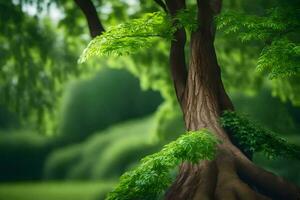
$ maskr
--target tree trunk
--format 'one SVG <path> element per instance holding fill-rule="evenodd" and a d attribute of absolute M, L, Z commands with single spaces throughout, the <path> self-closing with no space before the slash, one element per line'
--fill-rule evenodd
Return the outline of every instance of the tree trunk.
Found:
<path fill-rule="evenodd" d="M 191 35 L 191 49 L 190 64 L 188 69 L 188 73 L 182 98 L 178 98 L 180 104 L 184 115 L 184 119 L 187 130 L 195 131 L 204 128 L 208 128 L 222 142 L 218 147 L 217 155 L 214 161 L 203 161 L 197 165 L 192 165 L 184 162 L 181 166 L 178 177 L 166 194 L 165 199 L 170 200 L 205 200 L 222 199 L 227 200 L 244 199 L 248 200 L 261 199 L 279 199 L 283 200 L 294 199 L 300 199 L 300 193 L 297 187 L 274 175 L 256 166 L 231 142 L 230 137 L 220 125 L 218 121 L 223 110 L 233 110 L 232 104 L 224 89 L 214 47 L 213 10 L 208 0 L 198 0 L 198 3 L 200 28 Z M 176 96 L 181 97 L 181 95 Z"/>

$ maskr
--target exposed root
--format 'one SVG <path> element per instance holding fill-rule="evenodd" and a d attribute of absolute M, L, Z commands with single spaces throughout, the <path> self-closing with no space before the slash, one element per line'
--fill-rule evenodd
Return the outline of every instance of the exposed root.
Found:
<path fill-rule="evenodd" d="M 231 144 L 228 144 L 219 146 L 219 150 L 215 160 L 211 161 L 205 161 L 197 165 L 193 165 L 185 163 L 181 166 L 179 175 L 174 183 L 167 193 L 165 199 L 170 200 L 269 200 L 273 199 L 284 200 L 300 200 L 300 192 L 299 188 L 283 179 L 256 166 L 235 147 Z"/>

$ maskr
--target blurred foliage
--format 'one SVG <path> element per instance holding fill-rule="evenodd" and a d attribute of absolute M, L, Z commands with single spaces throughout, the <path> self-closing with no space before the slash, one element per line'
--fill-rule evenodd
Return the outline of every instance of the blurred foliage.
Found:
<path fill-rule="evenodd" d="M 51 146 L 48 138 L 44 136 L 34 133 L 22 131 L 23 132 L 17 131 L 4 134 L 0 133 L 0 155 L 1 159 L 0 170 L 1 171 L 0 176 L 1 181 L 27 180 L 40 179 L 42 176 L 43 168 L 46 157 L 51 150 Z"/>
<path fill-rule="evenodd" d="M 300 185 L 300 176 L 299 172 L 300 162 L 299 160 L 293 160 L 286 158 L 280 157 L 275 159 L 269 160 L 271 159 L 265 159 L 265 156 L 261 154 L 263 153 L 257 153 L 259 154 L 255 154 L 253 159 L 256 164 L 275 174 L 277 174 L 298 185 Z M 288 137 L 287 139 L 291 142 L 295 143 L 300 144 L 299 137 Z"/>
<path fill-rule="evenodd" d="M 298 130 L 300 129 L 300 109 L 287 102 L 285 103 L 281 102 L 280 99 L 273 97 L 269 89 L 263 89 L 255 95 L 250 96 L 239 94 L 241 93 L 235 93 L 232 97 L 235 107 L 238 112 L 246 115 L 263 125 L 267 128 L 275 132 L 280 133 L 280 135 L 285 137 L 290 135 L 299 134 Z"/>
<path fill-rule="evenodd" d="M 58 134 L 62 139 L 66 143 L 78 142 L 95 132 L 103 129 L 115 123 L 133 118 L 141 117 L 154 112 L 157 107 L 161 102 L 161 98 L 159 94 L 152 91 L 141 91 L 140 89 L 138 80 L 124 70 L 108 69 L 103 69 L 90 79 L 80 81 L 70 85 L 68 91 L 65 95 L 60 116 L 60 123 L 58 129 Z"/>
<path fill-rule="evenodd" d="M 232 35 L 243 42 L 249 42 L 258 41 L 261 48 L 261 52 L 257 59 L 257 70 L 264 73 L 267 73 L 270 79 L 276 79 L 272 81 L 269 81 L 274 95 L 280 97 L 283 101 L 290 100 L 294 105 L 299 105 L 299 75 L 300 69 L 299 65 L 300 59 L 300 51 L 299 40 L 298 36 L 300 29 L 299 19 L 300 15 L 300 7 L 295 4 L 295 6 L 292 0 L 289 6 L 280 4 L 275 7 L 267 9 L 264 9 L 262 13 L 260 12 L 251 15 L 233 11 L 228 11 L 219 16 L 217 20 L 218 29 L 223 30 L 223 33 Z"/>
<path fill-rule="evenodd" d="M 175 106 L 166 101 L 162 104 L 160 106 L 156 112 L 155 114 L 156 124 L 158 125 L 156 125 L 153 138 L 156 140 L 162 141 L 162 142 L 175 140 L 181 133 L 185 132 L 185 125 L 184 123 L 182 114 L 179 109 L 180 109 L 179 106 Z"/>
<path fill-rule="evenodd" d="M 50 179 L 84 179 L 115 178 L 119 176 L 135 162 L 151 152 L 153 152 L 157 144 L 152 143 L 152 132 L 155 127 L 155 121 L 153 117 L 126 122 L 90 136 L 85 142 L 61 148 L 56 150 L 49 156 L 45 165 L 45 178 Z"/>
<path fill-rule="evenodd" d="M 184 127 L 179 127 L 177 122 L 181 120 L 181 117 L 176 117 L 168 121 L 168 125 L 164 127 L 163 134 L 169 137 L 162 141 L 154 139 L 153 135 L 156 131 L 157 123 L 156 116 L 153 115 L 144 119 L 133 120 L 115 125 L 108 129 L 96 133 L 80 144 L 76 144 L 61 148 L 54 151 L 49 155 L 45 165 L 44 177 L 47 179 L 78 179 L 82 180 L 89 179 L 112 179 L 116 178 L 136 164 L 138 160 L 147 155 L 154 152 L 164 144 L 179 136 L 182 132 Z"/>
<path fill-rule="evenodd" d="M 19 127 L 19 123 L 17 117 L 6 108 L 5 107 L 0 105 L 0 130 L 8 130 L 12 129 L 17 128 Z M 0 132 L 5 134 L 7 132 L 2 131 Z"/>
<path fill-rule="evenodd" d="M 94 65 L 100 66 L 109 64 L 116 68 L 121 68 L 125 65 L 132 64 L 134 59 L 128 58 L 124 60 L 102 59 L 98 59 L 95 63 L 91 62 L 87 65 L 77 65 L 78 51 L 82 50 L 82 45 L 88 38 L 88 31 L 85 19 L 81 12 L 77 7 L 74 2 L 68 1 L 62 2 L 50 0 L 42 0 L 35 2 L 28 0 L 22 1 L 1 1 L 2 16 L 1 17 L 2 22 L 0 27 L 4 27 L 2 34 L 4 56 L 0 57 L 1 66 L 5 72 L 1 82 L 2 104 L 9 108 L 9 110 L 17 114 L 21 121 L 23 126 L 43 128 L 41 132 L 49 134 L 53 134 L 58 123 L 57 111 L 64 83 L 71 78 L 77 76 L 82 76 L 89 72 L 93 73 L 97 70 Z M 153 11 L 158 8 L 155 4 L 142 1 L 141 5 L 123 1 L 109 1 L 111 2 L 94 1 L 97 10 L 100 10 L 100 14 L 104 24 L 115 24 L 121 20 L 125 20 L 129 18 L 138 16 L 145 11 Z M 167 68 L 167 57 L 165 45 L 164 44 L 162 50 L 154 53 L 151 60 L 149 56 L 150 51 L 145 52 L 143 56 L 136 56 L 139 58 L 134 63 L 142 66 L 150 62 L 154 65 L 160 65 L 165 66 L 160 70 L 156 71 L 151 77 L 147 77 L 148 71 L 135 70 L 134 75 L 141 75 L 150 82 L 157 80 L 156 76 L 168 77 Z M 173 90 L 170 84 L 166 84 L 169 90 Z M 156 84 L 156 89 L 165 84 Z M 51 12 L 56 13 L 56 17 L 51 16 Z M 11 34 L 19 40 L 11 39 Z M 10 55 L 11 50 L 17 51 Z M 6 25 L 11 23 L 11 27 Z M 21 44 L 22 48 L 18 48 Z"/>
<path fill-rule="evenodd" d="M 145 137 L 138 137 L 136 135 L 129 137 L 120 141 L 117 141 L 112 144 L 102 152 L 104 156 L 96 163 L 97 167 L 92 171 L 92 179 L 96 179 L 100 178 L 102 179 L 113 178 L 117 178 L 131 167 L 135 162 L 148 155 L 158 150 L 157 145 L 149 144 L 149 141 L 145 141 Z M 126 168 L 123 167 L 126 166 Z"/>
<path fill-rule="evenodd" d="M 38 18 L 25 13 L 21 4 L 14 3 L 11 1 L 0 1 L 0 40 L 1 44 L 0 51 L 0 64 L 1 68 L 0 81 L 0 102 L 20 117 L 24 122 L 35 122 L 35 124 L 46 124 L 46 120 L 54 114 L 55 106 L 61 90 L 61 83 L 67 79 L 72 75 L 77 75 L 80 71 L 76 63 L 77 52 L 72 46 L 77 42 L 65 39 L 63 33 L 58 28 L 54 29 L 53 24 L 49 18 Z"/>

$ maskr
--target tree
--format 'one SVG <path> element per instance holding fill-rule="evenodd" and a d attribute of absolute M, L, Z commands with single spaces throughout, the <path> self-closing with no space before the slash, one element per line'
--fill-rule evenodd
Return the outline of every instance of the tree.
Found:
<path fill-rule="evenodd" d="M 193 163 L 183 163 L 177 178 L 166 194 L 166 199 L 180 199 L 215 198 L 221 199 L 250 198 L 299 199 L 299 189 L 286 181 L 254 165 L 251 161 L 252 153 L 258 151 L 264 151 L 269 155 L 280 155 L 297 157 L 296 147 L 287 144 L 273 135 L 250 125 L 248 121 L 235 115 L 233 106 L 224 88 L 214 46 L 215 36 L 214 18 L 219 15 L 222 6 L 219 0 L 210 1 L 206 0 L 189 1 L 177 0 L 154 0 L 164 11 L 142 15 L 141 12 L 154 12 L 153 2 L 141 0 L 141 11 L 133 13 L 133 17 L 140 17 L 104 31 L 103 25 L 98 17 L 97 7 L 102 1 L 75 0 L 87 20 L 91 35 L 94 39 L 81 57 L 81 62 L 93 55 L 114 54 L 118 55 L 138 53 L 133 56 L 134 63 L 124 67 L 140 78 L 143 86 L 160 91 L 165 100 L 157 114 L 160 121 L 164 121 L 177 109 L 176 104 L 181 108 L 189 135 L 185 135 L 176 142 L 169 145 L 161 154 L 149 158 L 144 161 L 154 167 L 158 166 L 169 168 L 185 160 Z M 27 14 L 23 10 L 22 4 L 35 4 L 28 0 L 23 1 L 1 1 L 0 21 L 2 46 L 1 69 L 1 102 L 20 114 L 22 118 L 40 120 L 44 114 L 48 115 L 52 109 L 61 88 L 61 83 L 70 75 L 76 75 L 84 70 L 73 62 L 80 47 L 78 38 L 72 40 L 71 36 L 81 35 L 83 26 L 80 20 L 80 9 L 74 9 L 74 2 L 51 0 L 64 10 L 65 16 L 60 22 L 62 34 L 44 34 L 50 32 L 52 23 Z M 257 39 L 261 41 L 264 49 L 259 60 L 259 68 L 269 73 L 274 80 L 272 85 L 276 95 L 299 105 L 299 48 L 297 34 L 299 29 L 297 1 L 290 0 L 285 4 L 291 4 L 289 9 L 283 7 L 284 2 L 279 4 L 279 9 L 270 10 L 266 17 L 248 16 L 231 13 L 219 17 L 219 27 L 245 41 Z M 165 59 L 164 52 L 158 52 L 168 47 L 167 43 L 161 43 L 161 37 L 171 44 L 169 59 L 171 70 L 165 67 Z M 116 11 L 114 14 L 122 20 L 126 19 L 118 1 L 111 0 Z M 125 177 L 125 181 L 135 180 L 133 175 L 140 171 L 146 179 L 153 172 L 151 167 L 149 173 L 144 173 L 147 168 L 143 165 L 142 170 Z M 156 46 L 156 51 L 142 51 L 149 46 Z M 38 1 L 37 6 L 39 11 L 40 5 L 49 1 Z M 125 199 L 129 196 L 114 196 L 118 199 Z M 64 42 L 55 41 L 64 36 Z M 160 163 L 161 159 L 171 163 Z M 229 2 L 233 4 L 239 1 L 233 0 Z M 226 67 L 222 67 L 222 71 L 226 73 Z M 146 195 L 144 199 L 154 199 Z M 14 48 L 15 52 L 11 54 L 10 50 Z M 185 64 L 188 56 L 189 65 Z M 207 160 L 196 164 L 201 159 Z M 142 185 L 144 181 L 136 181 Z M 68 33 L 67 40 L 64 33 Z M 186 45 L 188 40 L 190 47 Z M 144 192 L 150 188 L 144 188 Z M 217 151 L 213 150 L 216 145 Z"/>
<path fill-rule="evenodd" d="M 234 111 L 234 107 L 224 88 L 221 76 L 221 70 L 218 63 L 214 46 L 215 32 L 214 18 L 221 12 L 222 1 L 197 0 L 195 7 L 192 11 L 186 10 L 186 0 L 168 0 L 164 1 L 156 0 L 167 14 L 160 12 L 146 15 L 139 20 L 132 20 L 109 30 L 96 37 L 89 45 L 81 57 L 82 62 L 94 55 L 115 54 L 119 55 L 132 53 L 145 46 L 149 46 L 159 37 L 170 39 L 171 43 L 169 58 L 173 83 L 177 99 L 184 117 L 185 124 L 187 131 L 195 133 L 200 130 L 205 129 L 216 137 L 219 141 L 214 159 L 203 161 L 197 164 L 185 163 L 181 164 L 178 176 L 166 193 L 165 198 L 174 200 L 179 199 L 300 199 L 300 191 L 298 187 L 275 175 L 255 165 L 251 160 L 252 155 L 240 146 L 241 141 L 234 140 L 234 129 L 227 129 L 221 125 L 220 120 L 223 112 Z M 189 64 L 187 68 L 185 59 L 186 33 L 186 28 L 190 30 Z M 284 69 L 278 67 L 275 71 L 283 70 L 285 74 L 297 74 L 299 68 L 295 67 Z M 265 25 L 260 28 L 268 28 L 268 37 L 273 36 L 271 32 L 275 29 L 280 30 L 277 38 L 286 33 L 275 27 Z M 262 66 L 267 65 L 274 65 L 274 61 L 270 61 L 269 56 L 263 55 L 260 61 Z M 272 45 L 264 51 L 265 54 L 279 52 Z M 299 61 L 297 46 L 295 43 L 292 55 L 296 55 L 295 62 Z M 90 29 L 99 27 L 93 25 L 95 20 L 90 20 L 91 16 L 87 16 Z M 110 199 L 129 199 L 123 196 L 114 196 Z M 248 126 L 242 133 L 252 132 Z M 127 177 L 134 175 L 127 174 L 123 180 L 131 179 Z M 86 7 L 80 6 L 86 15 Z M 145 195 L 144 199 L 152 199 Z M 240 123 L 236 128 L 243 127 Z M 90 34 L 94 37 L 94 30 Z M 251 30 L 254 25 L 247 28 Z M 248 32 L 245 37 L 250 37 Z M 264 64 L 265 60 L 270 64 Z M 86 1 L 81 3 L 87 5 Z M 279 44 L 274 41 L 274 45 Z M 289 69 L 293 73 L 287 72 Z M 165 149 L 164 153 L 169 151 Z"/>

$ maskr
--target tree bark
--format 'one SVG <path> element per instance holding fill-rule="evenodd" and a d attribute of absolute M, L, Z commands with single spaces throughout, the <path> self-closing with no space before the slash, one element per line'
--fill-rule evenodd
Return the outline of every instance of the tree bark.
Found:
<path fill-rule="evenodd" d="M 170 56 L 169 56 L 171 68 L 172 77 L 174 84 L 178 101 L 179 102 L 181 107 L 183 106 L 182 102 L 186 83 L 187 75 L 186 63 L 185 58 L 185 54 L 184 49 L 186 41 L 186 33 L 184 28 L 179 28 L 174 34 L 174 39 L 171 43 Z M 176 14 L 178 10 L 185 9 L 186 5 L 185 4 L 185 0 L 167 0 L 166 3 L 169 12 L 173 18 Z M 176 21 L 173 22 L 176 23 Z"/>
<path fill-rule="evenodd" d="M 191 34 L 190 57 L 190 62 L 187 75 L 187 78 L 183 77 L 179 78 L 179 75 L 184 76 L 177 67 L 184 67 L 183 63 L 179 64 L 176 60 L 171 61 L 171 67 L 173 71 L 173 76 L 174 84 L 179 102 L 183 111 L 185 124 L 187 129 L 193 131 L 205 128 L 209 129 L 222 143 L 218 145 L 217 155 L 214 161 L 204 161 L 195 166 L 188 163 L 183 163 L 180 168 L 178 177 L 177 178 L 166 194 L 165 199 L 170 200 L 228 200 L 243 199 L 247 200 L 266 199 L 296 200 L 300 198 L 300 192 L 299 188 L 276 176 L 256 166 L 234 145 L 230 139 L 230 135 L 221 127 L 218 121 L 223 110 L 233 110 L 233 105 L 224 88 L 221 78 L 221 71 L 217 61 L 214 45 L 214 33 L 213 18 L 220 7 L 220 1 L 214 1 L 213 5 L 209 0 L 198 0 L 198 19 L 200 23 L 199 29 Z M 172 13 L 172 9 L 179 9 L 176 6 L 176 0 L 166 1 L 168 8 Z M 174 50 L 175 46 L 171 46 L 171 56 Z M 171 59 L 178 59 L 178 57 L 171 57 Z"/>
<path fill-rule="evenodd" d="M 77 5 L 81 10 L 85 16 L 88 23 L 88 25 L 91 37 L 93 38 L 97 36 L 102 34 L 105 31 L 103 26 L 97 14 L 96 8 L 91 0 L 74 0 Z"/>

